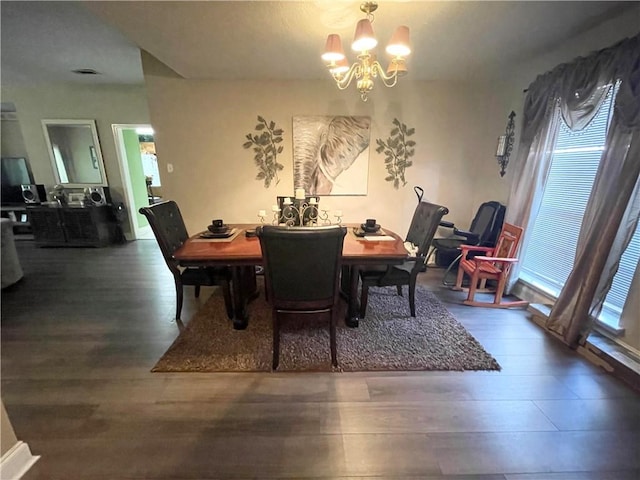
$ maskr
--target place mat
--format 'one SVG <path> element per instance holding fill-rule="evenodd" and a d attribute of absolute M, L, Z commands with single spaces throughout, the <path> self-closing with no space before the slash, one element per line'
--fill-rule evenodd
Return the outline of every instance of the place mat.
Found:
<path fill-rule="evenodd" d="M 362 239 L 369 242 L 386 241 L 395 241 L 396 239 L 395 237 L 384 235 L 380 235 L 382 236 L 368 236 L 362 237 Z"/>
<path fill-rule="evenodd" d="M 352 231 L 355 236 L 361 238 L 369 237 L 382 236 L 387 236 L 387 234 L 381 227 L 378 231 L 374 232 L 368 232 L 364 231 L 361 227 L 353 227 Z"/>
<path fill-rule="evenodd" d="M 232 228 L 230 237 L 222 238 L 201 238 L 197 237 L 191 240 L 194 242 L 230 242 L 234 240 L 238 236 L 242 230 L 237 228 Z M 199 234 L 206 233 L 204 232 L 200 232 Z"/>

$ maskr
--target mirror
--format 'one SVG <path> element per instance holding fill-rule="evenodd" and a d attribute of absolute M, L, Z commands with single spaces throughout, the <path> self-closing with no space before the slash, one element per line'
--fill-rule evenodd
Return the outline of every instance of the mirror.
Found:
<path fill-rule="evenodd" d="M 42 120 L 44 134 L 57 183 L 71 188 L 81 188 L 90 185 L 107 186 L 106 176 L 96 127 L 95 120 Z"/>

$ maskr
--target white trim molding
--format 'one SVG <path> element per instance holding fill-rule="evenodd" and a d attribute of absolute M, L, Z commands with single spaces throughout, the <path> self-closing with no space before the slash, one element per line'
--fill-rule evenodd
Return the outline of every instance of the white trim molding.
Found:
<path fill-rule="evenodd" d="M 25 474 L 40 457 L 40 456 L 33 456 L 27 443 L 19 441 L 0 458 L 0 479 L 5 480 L 18 480 Z"/>

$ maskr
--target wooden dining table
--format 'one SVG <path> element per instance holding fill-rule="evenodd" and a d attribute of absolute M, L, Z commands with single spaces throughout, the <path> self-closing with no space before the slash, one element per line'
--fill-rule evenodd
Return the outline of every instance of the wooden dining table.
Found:
<path fill-rule="evenodd" d="M 173 254 L 181 266 L 228 266 L 232 273 L 232 286 L 234 306 L 234 329 L 245 329 L 249 320 L 247 309 L 248 302 L 257 295 L 255 276 L 255 266 L 262 264 L 262 253 L 259 240 L 256 236 L 246 236 L 247 231 L 255 232 L 257 224 L 234 224 L 228 226 L 238 233 L 229 239 L 208 239 L 200 238 L 201 232 L 192 236 Z M 351 327 L 357 327 L 359 323 L 359 308 L 358 291 L 360 270 L 368 265 L 386 265 L 401 264 L 408 255 L 403 239 L 393 232 L 383 227 L 386 236 L 378 240 L 371 235 L 366 238 L 356 236 L 354 232 L 358 225 L 345 225 L 348 230 L 343 243 L 341 292 L 346 296 L 348 306 L 346 324 Z"/>

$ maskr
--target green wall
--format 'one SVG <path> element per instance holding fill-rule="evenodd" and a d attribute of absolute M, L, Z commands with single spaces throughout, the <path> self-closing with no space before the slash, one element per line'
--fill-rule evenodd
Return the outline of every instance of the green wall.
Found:
<path fill-rule="evenodd" d="M 128 161 L 129 173 L 132 185 L 135 209 L 136 213 L 140 207 L 149 205 L 145 180 L 142 164 L 138 136 L 134 129 L 123 131 L 123 137 L 126 155 Z M 139 227 L 143 227 L 148 225 L 148 219 L 137 212 L 137 222 Z"/>

